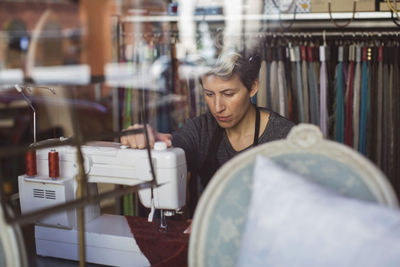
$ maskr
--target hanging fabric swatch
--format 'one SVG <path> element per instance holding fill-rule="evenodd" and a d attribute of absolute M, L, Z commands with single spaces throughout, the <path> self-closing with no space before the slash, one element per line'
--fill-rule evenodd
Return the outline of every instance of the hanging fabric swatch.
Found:
<path fill-rule="evenodd" d="M 174 101 L 174 114 L 173 112 L 174 122 L 173 129 L 177 129 L 181 127 L 188 117 L 188 108 L 187 103 L 188 99 L 187 86 L 184 79 L 181 79 L 179 72 L 180 61 L 177 58 L 176 44 L 172 42 L 171 47 L 172 62 L 173 74 L 174 94 L 176 95 L 176 99 Z"/>
<path fill-rule="evenodd" d="M 382 143 L 382 132 L 383 126 L 382 122 L 383 106 L 383 46 L 379 46 L 378 55 L 378 64 L 377 97 L 377 134 L 376 155 L 377 159 L 376 163 L 380 168 L 382 166 L 381 162 L 382 158 L 381 159 Z"/>
<path fill-rule="evenodd" d="M 271 66 L 270 75 L 270 87 L 271 105 L 271 109 L 276 112 L 279 113 L 279 96 L 278 75 L 278 66 L 277 49 L 275 46 L 273 49 Z"/>
<path fill-rule="evenodd" d="M 257 94 L 257 104 L 265 104 L 272 110 L 298 123 L 303 122 L 319 125 L 324 136 L 345 144 L 357 150 L 367 156 L 379 166 L 388 177 L 396 177 L 400 168 L 395 164 L 395 160 L 400 157 L 399 121 L 400 113 L 399 97 L 400 91 L 400 71 L 398 55 L 399 43 L 394 37 L 366 40 L 367 36 L 352 37 L 352 41 L 339 38 L 328 40 L 329 46 L 324 38 L 324 45 L 317 47 L 312 44 L 318 40 L 306 35 L 302 36 L 274 36 L 272 46 L 264 40 L 262 46 L 265 50 L 260 75 L 260 88 L 265 88 Z M 400 179 L 397 191 L 400 193 Z"/>
<path fill-rule="evenodd" d="M 319 98 L 318 87 L 313 59 L 313 48 L 311 45 L 307 47 L 308 53 L 308 66 L 309 64 L 308 73 L 308 78 L 309 98 L 310 120 L 311 124 L 319 125 Z"/>
<path fill-rule="evenodd" d="M 389 173 L 394 175 L 395 171 L 396 165 L 398 165 L 395 157 L 395 149 L 396 151 L 395 145 L 396 141 L 394 140 L 397 138 L 395 134 L 395 128 L 396 128 L 395 124 L 396 120 L 395 119 L 396 115 L 395 112 L 395 108 L 398 104 L 398 102 L 394 98 L 396 94 L 395 91 L 400 89 L 397 87 L 395 74 L 396 76 L 396 69 L 397 67 L 395 63 L 395 57 L 397 48 L 393 46 L 389 49 L 391 49 L 390 55 L 392 55 L 390 58 L 391 68 L 390 72 L 391 76 L 390 97 L 390 126 L 389 124 L 390 130 L 390 156 L 389 154 L 390 160 L 390 168 Z"/>
<path fill-rule="evenodd" d="M 373 47 L 368 48 L 368 63 L 370 71 L 369 72 L 369 77 L 368 84 L 369 90 L 368 117 L 367 130 L 367 155 L 373 162 L 377 162 L 376 157 L 377 131 L 377 90 L 378 54 L 378 48 L 373 46 Z"/>
<path fill-rule="evenodd" d="M 286 81 L 286 77 L 284 63 L 284 58 L 283 54 L 282 47 L 277 47 L 278 65 L 278 89 L 279 109 L 279 113 L 281 116 L 288 117 L 288 97 Z"/>
<path fill-rule="evenodd" d="M 143 96 L 139 87 L 138 86 L 139 83 L 136 79 L 135 83 L 136 87 L 133 86 L 131 87 L 132 91 L 132 98 L 131 102 L 132 108 L 132 118 L 133 122 L 131 123 L 143 123 L 141 115 L 141 111 L 139 109 L 140 105 L 139 101 L 144 101 Z M 142 44 L 141 40 L 133 45 L 132 65 L 133 69 L 133 73 L 140 73 L 142 70 L 142 59 L 143 61 L 142 54 Z"/>
<path fill-rule="evenodd" d="M 271 92 L 271 81 L 272 61 L 273 63 L 272 57 L 273 51 L 271 47 L 267 47 L 265 50 L 265 53 L 267 65 L 267 82 L 266 86 L 267 86 L 266 94 L 267 102 L 266 100 L 267 105 L 266 107 L 270 109 L 272 109 Z"/>
<path fill-rule="evenodd" d="M 366 139 L 367 131 L 367 116 L 369 105 L 368 106 L 369 98 L 369 90 L 368 85 L 369 73 L 367 63 L 367 47 L 362 47 L 362 73 L 361 96 L 360 119 L 360 127 L 359 131 L 360 135 L 359 142 L 359 149 L 358 147 L 359 152 L 365 155 L 367 154 L 366 148 L 367 146 L 366 141 L 367 143 L 367 137 Z"/>
<path fill-rule="evenodd" d="M 133 124 L 135 112 L 134 111 L 135 105 L 133 104 L 134 98 L 133 93 L 135 90 L 131 87 L 125 88 L 124 102 L 123 119 L 123 128 L 126 128 Z M 123 214 L 131 216 L 137 215 L 136 204 L 136 200 L 134 194 L 128 194 L 123 196 Z M 134 58 L 137 47 L 134 43 L 134 45 L 126 45 L 124 53 L 125 61 L 130 63 L 129 64 L 131 68 L 133 74 L 134 73 L 137 63 Z"/>
<path fill-rule="evenodd" d="M 379 47 L 375 46 L 371 47 L 370 64 L 370 68 L 371 68 L 369 85 L 370 91 L 370 96 L 369 100 L 370 104 L 369 114 L 368 135 L 368 140 L 367 142 L 368 146 L 367 151 L 368 149 L 368 156 L 373 162 L 377 162 L 377 148 L 376 150 L 378 135 L 378 129 L 377 125 L 378 115 L 378 76 L 379 54 Z"/>
<path fill-rule="evenodd" d="M 304 101 L 303 90 L 302 71 L 300 51 L 300 47 L 296 46 L 294 49 L 295 58 L 296 64 L 296 74 L 297 87 L 296 85 L 297 91 L 297 96 L 298 96 L 297 100 L 299 117 L 299 121 L 302 122 L 306 122 L 305 113 Z"/>
<path fill-rule="evenodd" d="M 394 153 L 393 157 L 394 161 L 394 171 L 390 177 L 392 177 L 392 181 L 396 190 L 399 195 L 400 191 L 400 164 L 395 163 L 397 158 L 397 161 L 400 157 L 400 137 L 399 139 L 400 133 L 400 105 L 397 104 L 400 98 L 400 75 L 399 62 L 400 50 L 399 43 L 397 42 L 394 47 L 393 60 L 394 68 L 393 75 L 394 79 L 393 84 L 393 90 L 392 103 L 394 117 L 393 120 L 393 147 Z"/>
<path fill-rule="evenodd" d="M 283 47 L 284 63 L 285 74 L 286 88 L 286 97 L 287 97 L 286 101 L 287 117 L 293 121 L 293 83 L 292 79 L 291 70 L 290 51 L 290 47 L 288 45 L 287 47 Z"/>
<path fill-rule="evenodd" d="M 157 99 L 158 101 L 157 89 L 158 85 L 156 80 L 150 75 L 150 79 L 146 79 L 144 75 L 142 75 L 141 87 L 144 92 L 144 101 L 145 106 L 144 111 L 146 112 L 146 116 L 147 122 L 154 127 L 156 127 L 157 117 Z M 142 64 L 143 73 L 147 73 L 147 69 L 148 71 L 157 57 L 157 52 L 152 42 L 148 43 L 144 43 L 142 52 L 143 56 Z"/>
<path fill-rule="evenodd" d="M 320 54 L 319 52 L 321 65 L 320 68 L 320 127 L 323 134 L 325 138 L 328 136 L 327 121 L 328 116 L 327 111 L 327 89 L 328 85 L 326 65 L 326 47 L 324 46 L 320 46 L 319 48 L 320 50 Z"/>
<path fill-rule="evenodd" d="M 206 113 L 208 109 L 206 102 L 205 102 L 203 90 L 201 85 L 199 79 L 196 79 L 196 102 L 197 100 L 196 114 L 199 115 Z"/>
<path fill-rule="evenodd" d="M 267 81 L 268 83 L 267 76 L 267 62 L 265 56 L 265 49 L 263 49 L 262 54 L 262 60 L 259 75 L 259 89 L 257 93 L 257 105 L 261 107 L 266 107 L 267 105 Z"/>
<path fill-rule="evenodd" d="M 351 45 L 348 50 L 349 52 L 348 74 L 347 78 L 345 96 L 346 101 L 345 102 L 345 113 L 346 111 L 345 120 L 345 144 L 351 147 L 352 147 L 353 141 L 353 119 L 352 115 L 353 111 L 353 95 L 354 77 L 355 46 Z"/>
<path fill-rule="evenodd" d="M 344 83 L 343 78 L 343 46 L 338 47 L 338 63 L 336 71 L 336 107 L 335 112 L 336 116 L 335 127 L 335 140 L 341 143 L 344 143 L 344 91 L 343 87 Z"/>
<path fill-rule="evenodd" d="M 299 97 L 298 95 L 297 80 L 297 74 L 296 61 L 295 52 L 294 48 L 289 45 L 290 65 L 291 65 L 290 72 L 291 77 L 292 95 L 292 120 L 296 122 L 300 122 L 300 117 L 298 101 L 297 101 Z"/>
<path fill-rule="evenodd" d="M 353 133 L 353 148 L 358 151 L 359 141 L 359 132 L 360 110 L 360 104 L 361 82 L 361 48 L 360 46 L 356 46 L 356 64 L 354 80 L 354 84 L 353 101 L 352 106 L 353 104 L 353 109 L 352 113 L 353 119 L 353 123 L 352 127 Z"/>
<path fill-rule="evenodd" d="M 388 170 L 389 165 L 388 158 L 390 151 L 390 138 L 389 125 L 390 121 L 389 117 L 390 111 L 390 62 L 389 60 L 391 56 L 389 53 L 390 51 L 386 45 L 383 49 L 383 79 L 382 112 L 382 137 L 381 160 L 381 167 L 384 172 Z"/>
<path fill-rule="evenodd" d="M 313 45 L 312 48 L 313 61 L 315 77 L 317 89 L 317 93 L 318 111 L 318 119 L 319 117 L 319 97 L 320 93 L 319 88 L 320 90 L 320 83 L 319 85 L 320 79 L 319 80 L 320 74 L 320 68 L 319 51 L 319 47 Z"/>
<path fill-rule="evenodd" d="M 188 117 L 190 117 L 191 118 L 196 116 L 196 92 L 195 83 L 193 78 L 190 73 L 186 73 L 186 78 L 185 76 L 187 91 L 188 89 Z"/>
<path fill-rule="evenodd" d="M 389 152 L 388 148 L 389 148 L 390 137 L 387 124 L 390 123 L 389 118 L 389 114 L 390 96 L 389 91 L 390 93 L 390 74 L 389 51 L 386 45 L 383 49 L 383 91 L 382 102 L 383 100 L 382 109 L 382 148 L 381 153 L 382 157 L 381 160 L 382 168 L 384 171 L 388 169 L 388 156 Z"/>
<path fill-rule="evenodd" d="M 158 131 L 163 132 L 170 132 L 171 130 L 170 123 L 171 125 L 170 118 L 170 106 L 168 98 L 173 92 L 171 81 L 172 81 L 172 74 L 170 66 L 172 61 L 169 46 L 168 44 L 159 44 L 158 47 L 160 57 L 167 57 L 167 66 L 162 72 L 159 78 L 159 95 L 157 121 L 158 119 L 157 127 Z"/>
<path fill-rule="evenodd" d="M 309 110 L 309 93 L 308 82 L 308 78 L 307 61 L 306 48 L 305 46 L 301 46 L 300 48 L 302 64 L 302 84 L 303 94 L 304 114 L 304 118 L 306 123 L 310 123 Z"/>

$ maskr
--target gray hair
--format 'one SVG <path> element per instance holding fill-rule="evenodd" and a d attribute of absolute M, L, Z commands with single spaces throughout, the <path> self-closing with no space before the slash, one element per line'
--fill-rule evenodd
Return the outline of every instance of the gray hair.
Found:
<path fill-rule="evenodd" d="M 246 58 L 240 53 L 230 50 L 228 50 L 220 55 L 213 66 L 202 76 L 209 76 L 213 75 L 218 77 L 224 80 L 228 80 L 237 74 L 244 85 L 250 91 L 254 83 L 258 78 L 261 63 L 260 56 L 256 53 L 252 53 Z"/>
<path fill-rule="evenodd" d="M 219 77 L 222 79 L 227 80 L 231 79 L 234 73 L 234 68 L 238 65 L 240 64 L 240 59 L 242 58 L 241 54 L 238 53 L 233 51 L 229 51 L 220 55 L 214 65 L 205 75 L 214 75 Z"/>

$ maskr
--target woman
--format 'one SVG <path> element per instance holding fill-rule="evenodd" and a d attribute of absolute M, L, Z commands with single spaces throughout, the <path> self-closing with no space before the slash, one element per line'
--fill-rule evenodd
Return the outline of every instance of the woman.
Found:
<path fill-rule="evenodd" d="M 171 134 L 158 133 L 149 127 L 149 142 L 152 147 L 155 141 L 165 141 L 168 146 L 180 147 L 185 151 L 188 169 L 191 173 L 191 199 L 189 205 L 192 214 L 198 199 L 193 199 L 193 193 L 203 190 L 192 190 L 197 183 L 195 177 L 199 177 L 202 188 L 206 186 L 213 175 L 220 166 L 239 153 L 258 144 L 284 138 L 295 124 L 274 112 L 260 108 L 252 104 L 251 99 L 258 91 L 258 76 L 260 68 L 260 57 L 255 53 L 247 57 L 235 52 L 228 52 L 220 56 L 213 68 L 201 76 L 201 82 L 204 92 L 204 96 L 210 112 L 188 120 L 183 127 Z M 121 138 L 121 143 L 136 148 L 145 148 L 144 134 L 125 136 Z M 141 128 L 141 125 L 133 125 L 129 129 Z"/>

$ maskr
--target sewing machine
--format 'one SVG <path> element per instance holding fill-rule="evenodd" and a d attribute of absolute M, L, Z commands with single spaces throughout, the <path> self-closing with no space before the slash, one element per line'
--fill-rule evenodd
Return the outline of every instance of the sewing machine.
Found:
<path fill-rule="evenodd" d="M 85 206 L 85 224 L 86 262 L 118 266 L 146 266 L 150 265 L 147 259 L 141 252 L 132 234 L 124 216 L 105 214 L 101 215 L 99 204 Z M 75 177 L 78 172 L 78 166 L 76 148 L 71 146 L 55 147 L 59 155 L 59 177 L 55 179 L 49 177 L 49 148 L 36 150 L 37 175 L 33 177 L 22 175 L 18 177 L 20 200 L 22 214 L 67 202 L 76 199 L 77 183 Z M 97 183 L 107 183 L 125 185 L 134 185 L 153 180 L 147 151 L 127 148 L 118 143 L 106 142 L 94 142 L 81 147 L 84 162 L 83 166 L 88 179 L 91 192 L 97 193 Z M 179 148 L 167 148 L 165 143 L 157 142 L 151 152 L 152 160 L 155 171 L 158 186 L 139 190 L 139 199 L 145 207 L 164 210 L 168 216 L 179 210 L 185 205 L 186 195 L 186 163 L 184 151 Z M 77 220 L 77 210 L 73 209 L 53 214 L 36 222 L 35 229 L 36 253 L 40 255 L 75 260 L 79 260 Z"/>

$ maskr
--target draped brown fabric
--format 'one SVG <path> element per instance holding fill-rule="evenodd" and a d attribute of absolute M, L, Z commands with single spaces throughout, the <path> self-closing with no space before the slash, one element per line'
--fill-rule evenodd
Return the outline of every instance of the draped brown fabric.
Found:
<path fill-rule="evenodd" d="M 188 259 L 187 258 L 188 250 L 189 234 L 183 234 L 184 230 L 189 226 L 189 223 L 185 221 L 168 220 L 168 232 L 159 232 L 159 221 L 148 222 L 146 218 L 134 216 L 125 216 L 135 239 L 140 249 L 150 262 L 152 266 L 160 267 L 165 266 L 187 266 Z M 133 262 L 131 266 L 135 266 Z"/>

